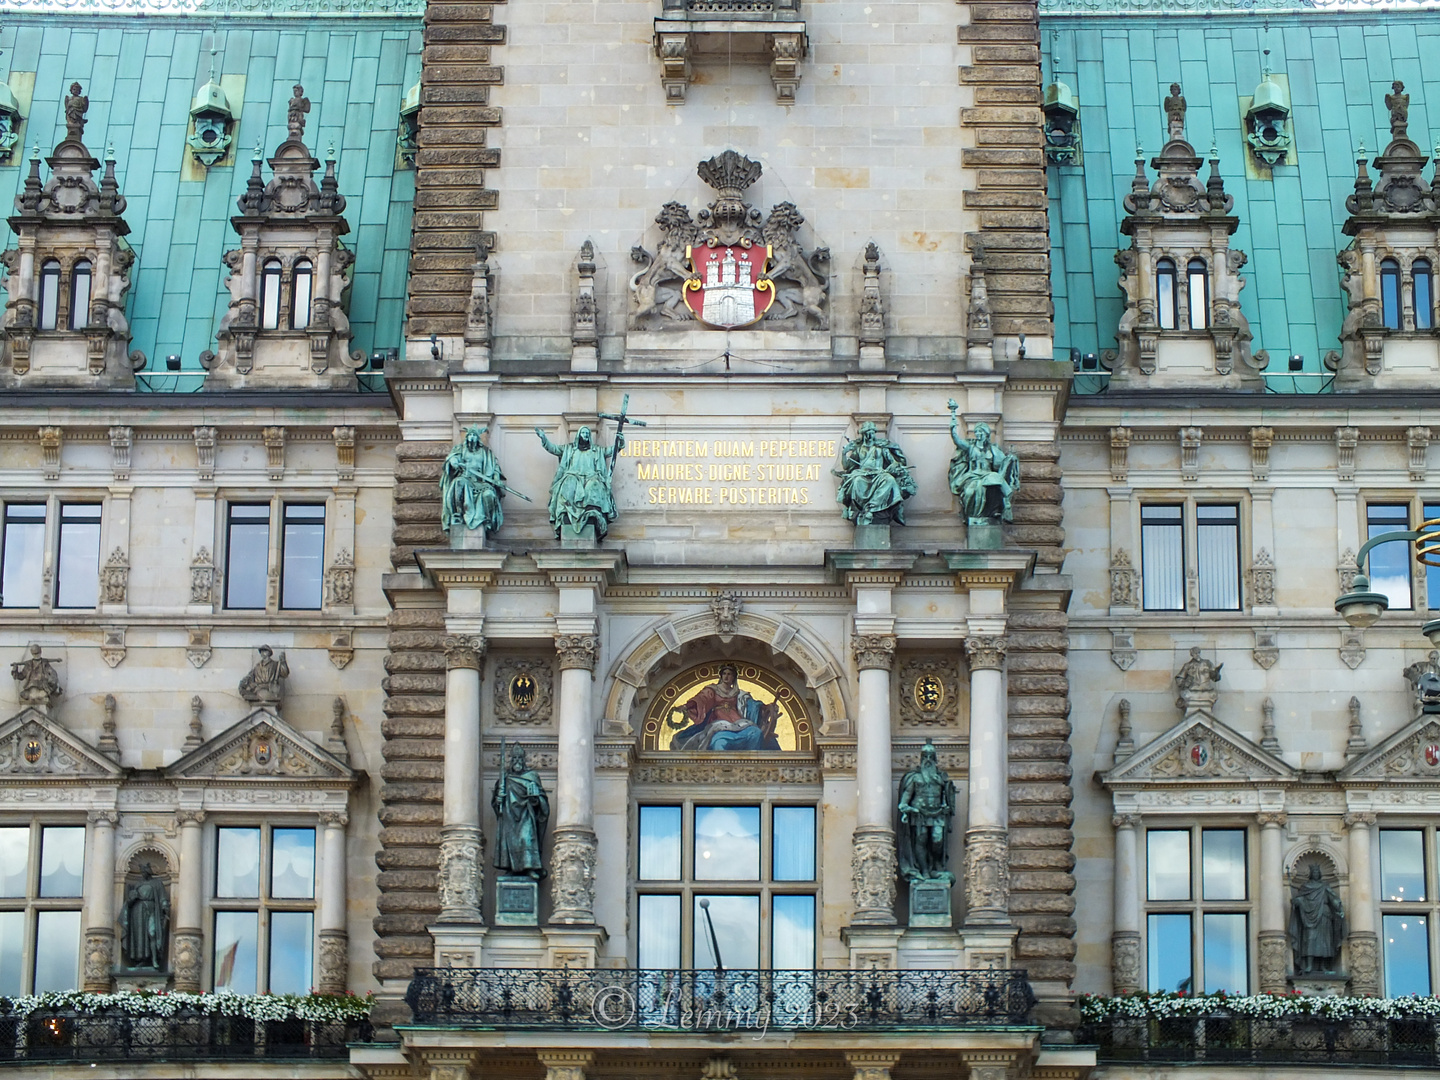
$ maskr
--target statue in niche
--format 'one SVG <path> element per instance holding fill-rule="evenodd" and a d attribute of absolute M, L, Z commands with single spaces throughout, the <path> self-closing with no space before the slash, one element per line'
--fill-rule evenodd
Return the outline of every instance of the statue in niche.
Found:
<path fill-rule="evenodd" d="M 1299 887 L 1292 886 L 1291 911 L 1288 930 L 1297 975 L 1310 975 L 1317 967 L 1323 972 L 1333 972 L 1338 961 L 1343 937 L 1344 911 L 1337 891 L 1323 879 L 1321 865 L 1311 862 L 1307 881 Z"/>
<path fill-rule="evenodd" d="M 239 683 L 239 693 L 244 700 L 262 704 L 278 705 L 282 695 L 282 682 L 290 674 L 285 655 L 282 651 L 277 661 L 274 657 L 273 650 L 266 644 L 259 647 L 260 659 Z"/>
<path fill-rule="evenodd" d="M 542 843 L 550 815 L 549 800 L 536 771 L 528 767 L 523 746 L 517 745 L 507 752 L 502 742 L 501 759 L 501 774 L 493 789 L 491 803 L 497 819 L 495 867 L 507 874 L 538 880 L 545 875 L 542 858 Z"/>
<path fill-rule="evenodd" d="M 954 884 L 954 874 L 947 870 L 949 837 L 955 809 L 954 784 L 939 766 L 937 752 L 932 742 L 928 740 L 922 749 L 919 767 L 905 773 L 900 782 L 898 809 L 900 824 L 897 839 L 897 853 L 902 876 L 910 883 L 937 881 L 949 885 Z"/>
<path fill-rule="evenodd" d="M 949 400 L 952 441 L 956 448 L 949 467 L 949 485 L 952 492 L 959 497 L 961 514 L 971 524 L 995 524 L 1012 521 L 1012 499 L 1020 484 L 1020 469 L 1018 457 L 992 442 L 991 428 L 984 421 L 975 425 L 973 440 L 966 440 L 960 435 L 955 400 Z"/>
<path fill-rule="evenodd" d="M 781 751 L 776 731 L 780 710 L 777 702 L 763 703 L 738 685 L 738 672 L 734 665 L 726 663 L 721 666 L 716 684 L 702 688 L 680 706 L 673 706 L 667 719 L 669 726 L 681 729 L 672 736 L 670 749 L 680 751 Z"/>
<path fill-rule="evenodd" d="M 38 644 L 30 644 L 28 659 L 11 664 L 11 677 L 19 683 L 18 694 L 19 701 L 23 704 L 47 708 L 52 700 L 61 694 L 61 685 L 54 665 L 61 661 L 42 657 L 42 647 Z"/>
<path fill-rule="evenodd" d="M 904 500 L 914 495 L 917 489 L 904 452 L 899 446 L 880 434 L 874 422 L 862 423 L 855 440 L 847 442 L 841 453 L 841 469 L 831 471 L 841 478 L 836 500 L 842 504 L 844 517 L 860 525 L 904 523 Z"/>
<path fill-rule="evenodd" d="M 140 866 L 141 879 L 127 887 L 122 914 L 122 950 L 125 963 L 132 968 L 142 969 L 163 970 L 164 966 L 170 916 L 170 905 L 164 880 L 154 876 L 151 864 L 147 861 Z"/>
<path fill-rule="evenodd" d="M 488 533 L 499 529 L 503 522 L 503 509 L 501 502 L 508 487 L 495 455 L 483 440 L 487 427 L 472 425 L 466 432 L 461 442 L 453 447 L 443 464 L 440 481 L 442 502 L 441 511 L 441 528 L 447 532 L 457 523 L 470 530 L 483 530 Z"/>

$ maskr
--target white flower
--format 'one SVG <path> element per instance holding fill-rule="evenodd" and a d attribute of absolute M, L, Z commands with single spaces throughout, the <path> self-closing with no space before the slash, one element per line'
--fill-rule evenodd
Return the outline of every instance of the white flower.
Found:
<path fill-rule="evenodd" d="M 358 1021 L 368 1016 L 372 1004 L 368 996 L 315 994 L 307 995 L 263 995 L 124 992 L 105 994 L 70 991 L 0 998 L 0 1014 L 25 1018 L 35 1011 L 87 1013 L 121 1012 L 137 1016 L 173 1017 L 185 1013 L 204 1015 L 239 1016 L 261 1021 L 281 1021 L 294 1018 L 312 1022 L 335 1023 Z"/>

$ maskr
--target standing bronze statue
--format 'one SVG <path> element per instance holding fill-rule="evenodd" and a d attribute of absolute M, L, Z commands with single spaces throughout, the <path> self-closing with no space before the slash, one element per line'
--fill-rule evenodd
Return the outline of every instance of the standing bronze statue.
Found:
<path fill-rule="evenodd" d="M 1338 892 L 1323 879 L 1319 864 L 1311 863 L 1307 882 L 1293 890 L 1288 931 L 1297 975 L 1310 975 L 1317 967 L 1324 972 L 1333 971 L 1339 958 L 1343 936 L 1344 911 Z"/>
<path fill-rule="evenodd" d="M 164 969 L 170 914 L 170 905 L 164 881 L 155 877 L 150 862 L 141 865 L 141 879 L 127 888 L 122 916 L 122 952 L 126 964 L 133 968 L 160 970 Z"/>
<path fill-rule="evenodd" d="M 991 428 L 984 421 L 975 425 L 972 440 L 966 440 L 960 435 L 955 400 L 947 402 L 951 415 L 951 435 L 956 451 L 951 460 L 948 478 L 951 491 L 959 497 L 961 515 L 971 524 L 995 524 L 1012 521 L 1012 499 L 1020 484 L 1020 469 L 1018 457 L 992 442 Z"/>
<path fill-rule="evenodd" d="M 860 426 L 856 439 L 846 444 L 841 453 L 841 469 L 832 471 L 841 478 L 836 500 L 843 505 L 843 516 L 859 525 L 904 523 L 904 500 L 914 495 L 917 489 L 904 452 L 899 446 L 879 433 L 875 423 L 868 421 Z"/>
<path fill-rule="evenodd" d="M 900 822 L 897 839 L 898 859 L 902 876 L 909 882 L 941 882 L 947 885 L 954 884 L 954 874 L 946 869 L 950 831 L 955 808 L 954 784 L 939 766 L 937 752 L 932 742 L 928 741 L 922 749 L 919 767 L 906 772 L 901 780 L 898 807 Z"/>
<path fill-rule="evenodd" d="M 537 772 L 527 766 L 524 749 L 518 745 L 510 749 L 508 755 L 502 743 L 502 770 L 493 790 L 491 803 L 497 818 L 495 867 L 508 874 L 538 879 L 545 876 L 542 858 L 542 843 L 550 813 L 549 800 Z"/>
<path fill-rule="evenodd" d="M 466 432 L 461 442 L 453 447 L 442 466 L 440 482 L 441 490 L 441 527 L 448 533 L 454 525 L 458 524 L 469 530 L 483 530 L 488 533 L 499 530 L 504 518 L 501 500 L 509 489 L 494 453 L 483 440 L 487 427 L 472 425 Z"/>

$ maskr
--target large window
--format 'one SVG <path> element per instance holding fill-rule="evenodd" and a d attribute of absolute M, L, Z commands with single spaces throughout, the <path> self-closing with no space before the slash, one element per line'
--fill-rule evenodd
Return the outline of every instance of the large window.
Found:
<path fill-rule="evenodd" d="M 1434 936 L 1431 932 L 1435 914 L 1436 894 L 1434 879 L 1435 863 L 1431 853 L 1436 852 L 1436 834 L 1434 828 L 1408 828 L 1404 829 L 1381 829 L 1379 833 L 1381 922 L 1385 996 L 1430 995 L 1432 983 Z"/>
<path fill-rule="evenodd" d="M 28 504 L 13 503 L 5 505 L 4 518 L 3 549 L 0 553 L 0 606 L 8 608 L 38 608 L 41 603 L 45 541 L 46 506 L 42 503 Z"/>
<path fill-rule="evenodd" d="M 36 608 L 51 600 L 59 608 L 94 609 L 99 601 L 99 573 L 102 509 L 101 504 L 63 503 L 58 506 L 58 524 L 53 541 L 55 576 L 52 595 L 46 595 L 45 568 L 47 553 L 47 505 L 43 503 L 6 503 L 3 514 L 3 536 L 0 540 L 0 608 Z"/>
<path fill-rule="evenodd" d="M 79 980 L 85 829 L 82 825 L 30 825 L 0 826 L 0 996 L 77 989 Z"/>
<path fill-rule="evenodd" d="M 807 970 L 816 966 L 816 814 L 814 806 L 690 803 L 646 806 L 638 808 L 637 966 L 646 969 L 703 968 Z"/>
<path fill-rule="evenodd" d="M 1240 610 L 1241 605 L 1239 552 L 1240 546 L 1239 509 L 1237 504 L 1196 505 L 1196 545 L 1200 611 Z"/>
<path fill-rule="evenodd" d="M 1146 868 L 1148 987 L 1151 991 L 1248 993 L 1249 982 L 1249 910 L 1247 840 L 1244 828 L 1189 828 L 1185 829 L 1149 829 L 1146 834 Z"/>
<path fill-rule="evenodd" d="M 1167 610 L 1182 611 L 1186 610 L 1184 580 L 1184 508 L 1180 505 L 1147 505 L 1141 507 L 1141 557 L 1143 604 L 1145 610 Z"/>
<path fill-rule="evenodd" d="M 101 507 L 95 504 L 61 504 L 55 606 L 65 608 L 95 608 L 99 599 L 99 575 Z"/>
<path fill-rule="evenodd" d="M 1372 591 L 1387 595 L 1391 610 L 1404 610 L 1412 608 L 1411 557 L 1411 544 L 1399 541 L 1379 544 L 1369 552 L 1368 565 Z M 1371 503 L 1366 506 L 1367 539 L 1372 539 L 1388 532 L 1405 531 L 1410 528 L 1410 507 L 1408 503 Z"/>
<path fill-rule="evenodd" d="M 1179 504 L 1143 504 L 1141 508 L 1141 572 L 1144 610 L 1156 611 L 1186 611 L 1186 553 L 1192 542 L 1195 550 L 1195 568 L 1198 580 L 1198 608 L 1203 611 L 1232 611 L 1241 609 L 1240 572 L 1240 528 L 1238 503 L 1189 505 Z M 1189 519 L 1193 520 L 1194 533 L 1188 532 Z"/>
<path fill-rule="evenodd" d="M 318 610 L 322 607 L 324 542 L 325 538 L 325 506 L 321 504 L 285 504 L 283 512 L 281 607 L 287 609 L 303 609 Z"/>
<path fill-rule="evenodd" d="M 216 992 L 306 994 L 312 986 L 316 844 L 314 828 L 258 826 L 216 828 L 216 867 L 213 907 L 213 985 Z"/>
<path fill-rule="evenodd" d="M 291 327 L 295 329 L 304 329 L 308 327 L 311 319 L 313 292 L 313 269 L 309 260 L 301 259 L 296 261 L 292 273 L 292 294 Z"/>
<path fill-rule="evenodd" d="M 260 280 L 260 329 L 277 329 L 280 324 L 280 310 L 282 267 L 279 259 L 269 259 L 263 264 Z"/>
<path fill-rule="evenodd" d="M 231 609 L 262 609 L 266 608 L 269 562 L 270 508 L 268 504 L 229 504 L 228 511 L 225 582 L 225 607 Z"/>

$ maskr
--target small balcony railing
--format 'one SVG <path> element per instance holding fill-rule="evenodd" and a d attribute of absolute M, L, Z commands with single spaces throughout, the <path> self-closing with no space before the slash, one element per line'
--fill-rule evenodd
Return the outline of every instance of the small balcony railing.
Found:
<path fill-rule="evenodd" d="M 419 969 L 406 996 L 417 1025 L 511 1029 L 707 1031 L 868 1031 L 902 1029 L 944 1029 L 1025 1025 L 1036 1000 L 1023 970 L 876 971 L 836 970 L 792 971 L 749 970 L 523 969 L 431 969 Z"/>

